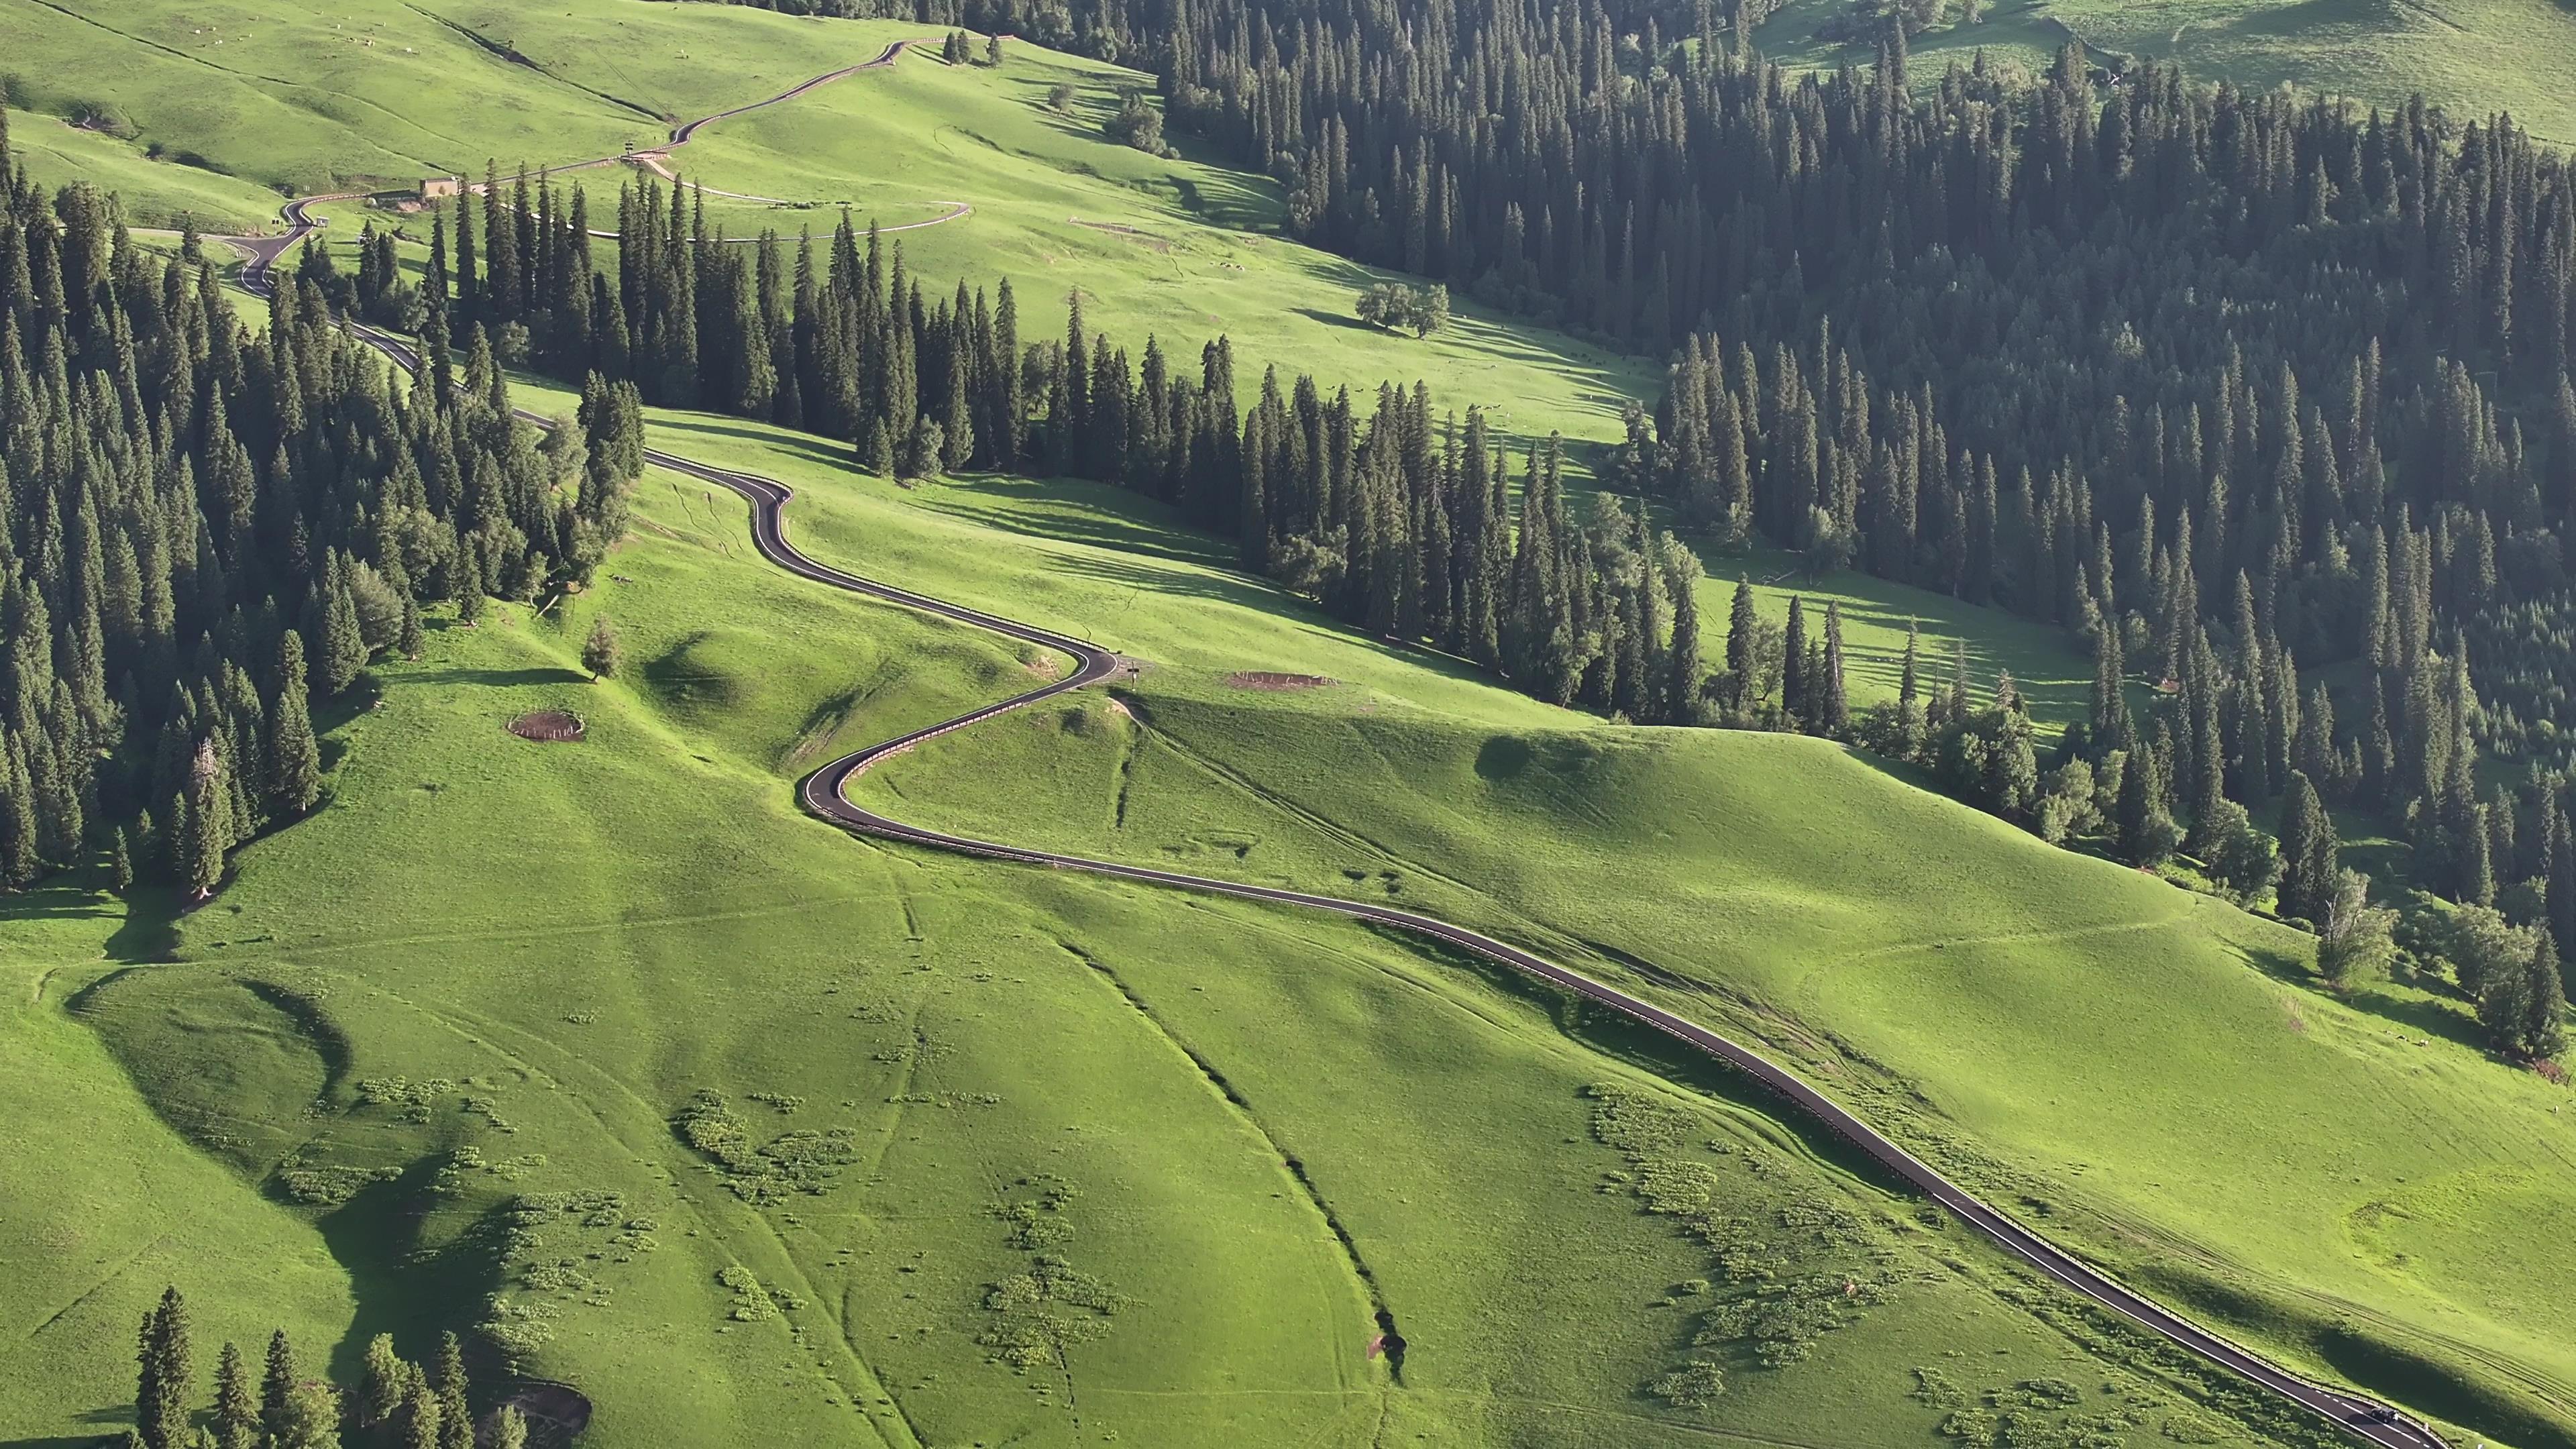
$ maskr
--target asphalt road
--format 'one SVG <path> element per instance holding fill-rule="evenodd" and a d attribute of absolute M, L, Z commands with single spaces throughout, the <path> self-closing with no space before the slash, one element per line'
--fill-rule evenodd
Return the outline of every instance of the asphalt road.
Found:
<path fill-rule="evenodd" d="M 2069 1290 L 2326 1419 L 2360 1441 L 2393 1449 L 2448 1449 L 2445 1441 L 2428 1427 L 2379 1401 L 2309 1381 L 2157 1304 L 1967 1192 L 1792 1073 L 1732 1039 L 1591 977 L 1479 933 L 1427 916 L 1366 902 L 1201 877 L 972 839 L 897 821 L 855 805 L 843 794 L 848 782 L 880 759 L 1006 713 L 1098 683 L 1120 671 L 1118 656 L 1084 640 L 854 575 L 812 560 L 787 541 L 785 511 L 792 490 L 775 480 L 648 449 L 647 462 L 735 492 L 749 502 L 754 543 L 764 560 L 801 578 L 952 620 L 1073 656 L 1079 666 L 1063 679 L 832 760 L 799 782 L 799 800 L 810 813 L 855 832 L 949 852 L 1327 912 L 1386 925 L 1455 946 L 1556 986 L 1719 1059 L 1821 1123 L 1995 1243 Z M 274 262 L 319 225 L 304 208 L 333 196 L 293 201 L 282 212 L 290 231 L 280 238 L 226 239 L 251 254 L 242 281 L 253 292 L 265 293 Z M 407 369 L 418 367 L 418 355 L 404 338 L 361 326 L 357 335 Z M 876 61 L 829 74 L 761 104 L 787 99 L 826 81 L 893 60 L 897 46 Z M 550 420 L 522 413 L 532 424 L 547 426 Z"/>

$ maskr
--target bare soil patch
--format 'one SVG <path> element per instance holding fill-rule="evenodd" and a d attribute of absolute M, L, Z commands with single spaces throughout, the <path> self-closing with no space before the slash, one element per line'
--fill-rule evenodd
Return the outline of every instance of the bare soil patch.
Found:
<path fill-rule="evenodd" d="M 561 1449 L 586 1429 L 593 1408 L 587 1397 L 567 1384 L 541 1380 L 523 1386 L 505 1402 L 519 1409 L 527 1425 L 527 1442 L 531 1449 Z M 494 1432 L 498 1413 L 486 1417 L 484 1431 L 487 1436 Z"/>
<path fill-rule="evenodd" d="M 1236 688 L 1269 691 L 1288 691 L 1330 686 L 1338 681 L 1326 677 L 1264 671 L 1239 671 L 1227 676 L 1227 684 Z"/>
<path fill-rule="evenodd" d="M 579 716 L 564 710 L 539 710 L 520 715 L 509 722 L 507 727 L 511 733 L 528 740 L 550 743 L 578 742 L 584 737 L 585 727 Z"/>

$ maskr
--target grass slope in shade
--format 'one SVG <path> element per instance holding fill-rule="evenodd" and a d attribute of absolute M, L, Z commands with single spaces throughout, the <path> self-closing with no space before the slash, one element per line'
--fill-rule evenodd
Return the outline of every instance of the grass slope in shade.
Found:
<path fill-rule="evenodd" d="M 2194 79 L 2259 91 L 2286 84 L 2391 109 L 2417 92 L 2464 120 L 2506 111 L 2535 135 L 2562 145 L 2576 144 L 2576 110 L 2563 79 L 2576 69 L 2576 12 L 2556 0 L 2023 0 L 1985 4 L 1976 26 L 1946 25 L 1909 41 L 1912 74 L 1927 85 L 1953 62 L 1966 67 L 1979 50 L 2035 71 L 2047 67 L 2071 37 L 2084 41 L 2098 62 L 2116 55 L 2180 63 Z M 1795 0 L 1754 32 L 1761 53 L 1784 64 L 1828 70 L 1847 60 L 1866 66 L 1876 47 L 1834 44 L 1817 38 L 1818 26 L 1851 10 L 1848 0 Z"/>
<path fill-rule="evenodd" d="M 350 1320 L 352 1281 L 312 1227 L 204 1154 L 157 1116 L 86 1021 L 94 997 L 81 994 L 123 960 L 154 952 L 167 936 L 166 903 L 147 902 L 129 919 L 120 905 L 69 885 L 57 885 L 0 900 L 0 1115 L 0 1308 L 10 1349 L 0 1356 L 0 1443 L 82 1443 L 104 1431 L 92 1413 L 118 1410 L 132 1399 L 135 1327 L 166 1285 L 218 1263 L 257 1264 L 226 1292 L 195 1305 L 195 1333 L 209 1364 L 217 1343 L 233 1339 L 256 1357 L 273 1327 L 286 1327 L 308 1346 L 327 1346 Z M 200 1022 L 189 1028 L 221 1032 L 221 1023 Z M 280 1124 L 291 1131 L 295 1101 Z"/>
<path fill-rule="evenodd" d="M 1337 921 L 867 845 L 796 815 L 784 778 L 832 744 L 887 735 L 1026 684 L 1043 665 L 986 636 L 794 582 L 746 556 L 739 508 L 656 474 L 640 494 L 642 525 L 591 593 L 547 621 L 499 608 L 480 629 L 434 628 L 423 660 L 379 667 L 383 704 L 332 724 L 331 806 L 241 853 L 226 893 L 177 925 L 173 961 L 117 975 L 66 1021 L 58 985 L 8 1020 L 55 1043 L 71 1065 L 5 1088 L 41 1118 L 56 1084 L 128 1115 L 126 1151 L 171 1178 L 191 1212 L 232 1211 L 225 1234 L 117 1277 L 94 1340 L 38 1333 L 0 1381 L 0 1436 L 50 1438 L 114 1423 L 128 1394 L 130 1322 L 162 1281 L 177 1281 L 227 1335 L 282 1320 L 346 1374 L 374 1331 L 416 1350 L 458 1316 L 491 1315 L 537 1373 L 577 1383 L 599 1406 L 586 1444 L 1607 1444 L 1929 1445 L 1963 1407 L 2070 1432 L 2111 1419 L 2218 1443 L 2281 1442 L 2197 1401 L 2208 1380 L 2078 1310 L 1688 1063 L 1482 972 Z M 1734 1286 L 1668 1212 L 1705 1194 L 1838 1331 L 1776 1330 L 1811 1356 L 1775 1370 L 1723 1346 L 1729 1391 L 1700 1410 L 1645 1394 Z M 111 1195 L 131 1169 L 42 1136 L 52 1171 L 9 1176 L 5 1233 L 89 1206 L 101 1228 L 157 1231 L 147 1209 Z M 1535 725 L 1553 713 L 1484 683 L 1385 657 L 1387 690 Z M 962 563 L 961 534 L 1027 566 L 1015 535 L 910 509 L 887 488 L 881 521 Z M 100 906 L 66 897 L 41 958 L 102 971 Z M 593 611 L 617 620 L 627 647 L 624 681 L 589 685 L 568 664 Z M 1291 612 L 1222 640 L 1287 660 L 1307 641 L 1364 649 Z M 577 708 L 585 742 L 541 747 L 503 732 L 517 712 Z M 691 1150 L 671 1122 L 702 1091 L 725 1130 L 725 1157 Z M 1402 1380 L 1367 1351 L 1382 1301 L 1408 1341 Z M 1188 615 L 1154 594 L 1130 606 L 1178 634 Z M 323 1279 L 318 1303 L 295 1298 L 303 1264 Z M 1605 1083 L 1627 1126 L 1596 1120 Z"/>
<path fill-rule="evenodd" d="M 140 147 L 107 134 L 70 125 L 48 114 L 12 110 L 8 117 L 12 154 L 25 164 L 33 180 L 49 190 L 81 181 L 118 195 L 130 225 L 175 228 L 192 219 L 204 232 L 249 232 L 274 223 L 283 198 L 256 185 L 217 172 L 148 157 Z"/>

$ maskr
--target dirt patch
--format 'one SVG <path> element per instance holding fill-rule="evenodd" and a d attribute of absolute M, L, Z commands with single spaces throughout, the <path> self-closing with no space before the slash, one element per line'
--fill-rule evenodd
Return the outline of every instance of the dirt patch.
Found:
<path fill-rule="evenodd" d="M 1041 655 L 1023 662 L 1023 667 L 1030 673 L 1042 679 L 1055 679 L 1061 672 L 1061 667 L 1057 659 L 1051 655 Z"/>
<path fill-rule="evenodd" d="M 510 721 L 507 726 L 510 732 L 522 738 L 538 742 L 557 743 L 579 742 L 584 736 L 586 726 L 578 715 L 566 710 L 540 710 L 526 713 Z"/>
<path fill-rule="evenodd" d="M 1228 675 L 1226 683 L 1235 688 L 1269 691 L 1289 691 L 1329 686 L 1338 682 L 1327 677 L 1262 671 L 1241 671 Z"/>
<path fill-rule="evenodd" d="M 568 1385 L 546 1380 L 525 1384 L 505 1402 L 518 1408 L 527 1425 L 527 1443 L 531 1449 L 562 1449 L 587 1427 L 593 1407 L 587 1397 Z M 486 1417 L 484 1429 L 487 1436 L 495 1432 L 497 1412 Z"/>
<path fill-rule="evenodd" d="M 1122 718 L 1133 720 L 1135 716 L 1126 702 L 1113 696 L 1108 700 L 1108 708 L 1114 714 Z"/>

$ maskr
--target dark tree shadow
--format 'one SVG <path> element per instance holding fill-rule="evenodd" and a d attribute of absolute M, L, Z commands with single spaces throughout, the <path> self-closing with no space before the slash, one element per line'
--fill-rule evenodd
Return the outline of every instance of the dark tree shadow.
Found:
<path fill-rule="evenodd" d="M 539 685 L 586 685 L 590 682 L 587 676 L 565 667 L 529 667 L 516 669 L 445 668 L 412 672 L 404 676 L 404 684 L 441 685 L 461 684 L 500 687 Z"/>

